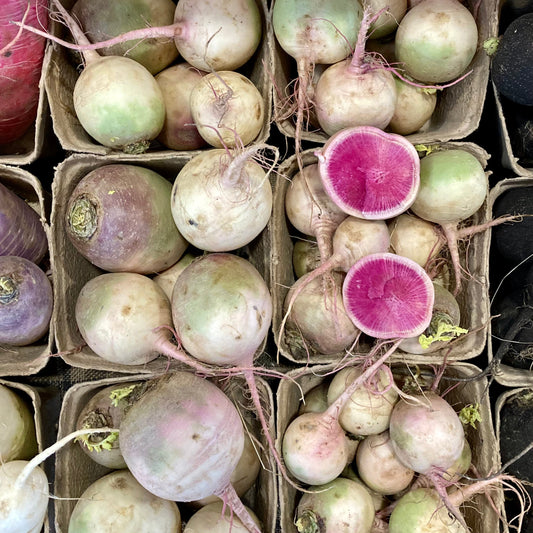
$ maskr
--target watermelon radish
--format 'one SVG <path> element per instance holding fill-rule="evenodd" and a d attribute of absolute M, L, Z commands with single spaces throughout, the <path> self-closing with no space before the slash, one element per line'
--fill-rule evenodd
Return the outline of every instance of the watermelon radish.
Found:
<path fill-rule="evenodd" d="M 380 128 L 369 126 L 357 126 L 350 128 L 346 128 L 333 135 L 325 144 L 323 148 L 315 152 L 319 160 L 319 168 L 324 188 L 338 206 L 349 214 L 360 218 L 384 220 L 399 215 L 408 209 L 415 201 L 420 182 L 420 159 L 414 146 L 401 135 L 383 132 Z"/>
<path fill-rule="evenodd" d="M 387 252 L 367 255 L 355 263 L 348 272 L 343 285 L 343 297 L 346 310 L 356 326 L 369 336 L 381 339 L 406 338 L 422 334 L 430 324 L 434 299 L 434 289 L 431 279 L 422 267 L 410 259 Z"/>

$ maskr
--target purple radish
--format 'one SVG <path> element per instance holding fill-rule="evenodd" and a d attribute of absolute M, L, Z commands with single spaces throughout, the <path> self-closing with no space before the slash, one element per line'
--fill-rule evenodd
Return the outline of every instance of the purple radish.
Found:
<path fill-rule="evenodd" d="M 312 533 L 316 532 L 327 533 L 370 533 L 375 514 L 372 497 L 367 489 L 361 484 L 346 478 L 338 478 L 328 483 L 313 487 L 309 491 L 302 495 L 296 511 L 296 528 L 299 533 Z"/>
<path fill-rule="evenodd" d="M 317 243 L 322 261 L 328 260 L 332 252 L 331 239 L 340 222 L 346 218 L 347 214 L 338 207 L 325 192 L 320 178 L 318 164 L 312 164 L 306 166 L 294 175 L 285 194 L 285 210 L 287 218 L 296 229 L 306 235 L 316 237 Z"/>
<path fill-rule="evenodd" d="M 282 324 L 278 337 L 280 342 L 283 334 L 283 341 L 288 347 L 292 354 L 305 354 L 304 359 L 310 354 L 338 354 L 348 349 L 354 344 L 360 333 L 346 313 L 342 300 L 342 278 L 340 273 L 334 273 L 326 279 L 314 277 L 310 274 L 303 276 L 289 289 L 284 304 L 284 311 L 287 327 Z M 289 314 L 287 307 L 290 301 L 292 306 Z M 293 298 L 294 292 L 298 292 L 298 298 Z"/>
<path fill-rule="evenodd" d="M 315 151 L 319 161 L 319 169 L 325 191 L 342 210 L 349 214 L 360 218 L 384 220 L 395 217 L 404 212 L 413 204 L 418 192 L 420 181 L 420 162 L 418 154 L 413 145 L 402 136 L 384 132 L 378 128 L 367 126 L 359 126 L 341 130 L 327 141 L 322 149 Z"/>
<path fill-rule="evenodd" d="M 91 42 L 106 39 L 135 29 L 172 24 L 176 5 L 170 0 L 122 0 L 110 2 L 106 0 L 77 0 L 70 11 L 76 19 Z M 139 62 L 154 75 L 169 65 L 178 57 L 178 52 L 173 42 L 167 39 L 149 39 L 127 42 L 101 51 L 102 55 L 126 56 Z"/>
<path fill-rule="evenodd" d="M 460 307 L 456 299 L 451 292 L 441 285 L 437 283 L 433 283 L 435 296 L 434 301 L 431 322 L 427 329 L 423 334 L 404 339 L 399 345 L 399 349 L 405 352 L 416 354 L 432 353 L 446 346 L 450 341 L 462 334 L 467 333 L 467 330 L 459 326 L 461 317 Z"/>
<path fill-rule="evenodd" d="M 22 199 L 0 182 L 0 256 L 19 256 L 38 264 L 43 258 L 48 250 L 48 240 L 39 214 Z"/>
<path fill-rule="evenodd" d="M 34 263 L 21 257 L 11 256 L 0 256 L 0 343 L 16 346 L 25 346 L 36 342 L 48 332 L 53 308 L 53 296 L 52 285 L 45 273 Z"/>
<path fill-rule="evenodd" d="M 370 26 L 382 13 L 383 9 L 374 15 L 369 6 L 365 6 L 356 46 L 352 57 L 329 66 L 319 78 L 314 95 L 315 111 L 320 126 L 330 136 L 345 128 L 357 126 L 372 126 L 384 130 L 393 117 L 397 102 L 397 89 L 391 69 L 375 58 L 369 59 L 365 52 L 365 43 Z"/>
<path fill-rule="evenodd" d="M 165 499 L 181 502 L 193 501 L 213 494 L 218 495 L 253 533 L 260 533 L 259 529 L 243 505 L 230 482 L 231 475 L 240 458 L 244 445 L 244 433 L 242 421 L 236 408 L 226 395 L 212 383 L 191 373 L 183 372 L 174 372 L 155 379 L 132 405 L 126 414 L 120 426 L 121 449 L 128 468 L 140 484 L 155 495 Z"/>
<path fill-rule="evenodd" d="M 407 338 L 422 334 L 430 324 L 434 300 L 434 288 L 431 280 L 423 268 L 412 260 L 390 253 L 380 253 L 364 256 L 348 272 L 343 285 L 343 298 L 346 311 L 356 326 L 367 335 L 380 339 Z"/>
<path fill-rule="evenodd" d="M 357 39 L 357 34 L 362 18 L 362 9 L 358 0 L 343 0 L 332 3 L 315 0 L 277 0 L 273 3 L 272 14 L 272 23 L 276 40 L 284 51 L 296 61 L 298 76 L 295 101 L 296 100 L 295 134 L 296 154 L 300 160 L 301 135 L 306 113 L 311 107 L 308 93 L 314 91 L 312 84 L 314 66 L 318 64 L 333 64 L 348 57 Z M 301 171 L 303 165 L 299 159 L 299 165 Z"/>
<path fill-rule="evenodd" d="M 203 148 L 207 143 L 198 132 L 193 120 L 190 107 L 189 98 L 193 88 L 205 73 L 193 67 L 187 63 L 180 63 L 169 67 L 158 73 L 155 78 L 162 92 L 165 105 L 165 120 L 161 132 L 156 139 L 166 147 L 173 150 L 193 150 Z"/>
<path fill-rule="evenodd" d="M 78 251 L 93 264 L 104 270 L 111 272 L 125 271 L 146 274 L 162 271 L 176 263 L 189 244 L 179 232 L 173 221 L 170 205 L 172 184 L 154 171 L 139 166 L 126 164 L 112 164 L 102 166 L 90 172 L 81 179 L 71 194 L 66 209 L 66 228 L 67 236 Z"/>
<path fill-rule="evenodd" d="M 176 177 L 172 190 L 170 205 L 176 226 L 185 239 L 199 249 L 212 252 L 228 252 L 249 244 L 254 239 L 264 230 L 270 218 L 272 210 L 272 188 L 268 178 L 269 174 L 260 163 L 254 160 L 258 151 L 267 148 L 272 149 L 275 155 L 274 165 L 279 157 L 278 149 L 264 144 L 258 144 L 239 150 L 227 151 L 223 149 L 207 150 L 196 155 L 185 164 Z"/>

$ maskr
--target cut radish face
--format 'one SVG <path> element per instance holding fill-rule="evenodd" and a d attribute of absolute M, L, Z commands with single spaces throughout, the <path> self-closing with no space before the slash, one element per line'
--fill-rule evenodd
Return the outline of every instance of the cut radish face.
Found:
<path fill-rule="evenodd" d="M 356 327 L 369 336 L 382 339 L 404 338 L 422 334 L 430 323 L 434 298 L 434 289 L 430 278 L 423 268 L 410 259 L 390 253 L 376 253 L 364 257 L 354 264 L 348 272 L 343 285 L 343 297 L 346 310 Z"/>
<path fill-rule="evenodd" d="M 336 204 L 349 215 L 367 219 L 389 219 L 406 211 L 414 201 L 418 191 L 420 180 L 420 159 L 414 146 L 401 135 L 384 132 L 378 128 L 370 126 L 359 126 L 341 130 L 327 141 L 323 148 L 314 152 L 319 160 L 319 168 L 324 188 Z"/>

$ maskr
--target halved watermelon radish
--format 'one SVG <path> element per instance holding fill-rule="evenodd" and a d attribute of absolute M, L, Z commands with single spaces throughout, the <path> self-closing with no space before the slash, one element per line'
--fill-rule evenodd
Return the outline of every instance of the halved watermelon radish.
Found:
<path fill-rule="evenodd" d="M 385 220 L 403 213 L 412 205 L 418 192 L 420 181 L 420 159 L 414 146 L 401 135 L 385 132 L 373 126 L 358 126 L 341 130 L 330 138 L 321 149 L 314 152 L 319 161 L 319 169 L 324 188 L 336 204 L 347 213 L 360 218 Z"/>
<path fill-rule="evenodd" d="M 406 338 L 422 334 L 430 324 L 434 299 L 434 288 L 430 278 L 423 268 L 412 260 L 392 253 L 388 252 L 367 255 L 355 263 L 348 272 L 343 285 L 343 298 L 346 311 L 356 327 L 369 336 L 381 339 Z"/>

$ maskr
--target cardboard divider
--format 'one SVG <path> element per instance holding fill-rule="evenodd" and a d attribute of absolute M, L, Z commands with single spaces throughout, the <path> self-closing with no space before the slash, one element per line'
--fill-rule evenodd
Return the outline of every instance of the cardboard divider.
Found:
<path fill-rule="evenodd" d="M 478 45 L 476 53 L 466 72 L 472 69 L 472 73 L 458 83 L 441 91 L 438 96 L 436 109 L 426 124 L 417 132 L 405 137 L 414 144 L 442 142 L 462 139 L 474 132 L 480 122 L 488 84 L 490 60 L 483 48 L 483 44 L 486 39 L 496 36 L 498 21 L 497 0 L 486 0 L 482 2 L 467 0 L 464 4 L 472 12 L 477 14 L 476 19 L 478 27 Z M 289 137 L 294 138 L 295 130 L 293 118 L 280 118 L 279 111 L 283 107 L 288 85 L 293 90 L 292 82 L 296 77 L 296 62 L 286 54 L 274 38 L 272 49 L 274 72 L 273 94 L 274 120 L 280 132 Z M 302 136 L 302 140 L 320 143 L 324 143 L 329 137 L 321 129 L 305 132 Z"/>
<path fill-rule="evenodd" d="M 31 173 L 18 167 L 0 164 L 0 182 L 23 199 L 39 214 L 48 239 L 49 249 L 47 253 L 39 266 L 47 273 L 55 294 L 57 277 L 54 271 L 54 262 L 50 244 L 51 238 L 51 230 L 48 222 L 49 218 L 51 200 L 49 196 L 43 189 L 39 180 Z M 54 347 L 54 335 L 53 322 L 51 319 L 49 331 L 39 340 L 27 346 L 14 346 L 4 345 L 0 346 L 0 376 L 11 376 L 15 375 L 22 376 L 35 374 L 45 367 L 48 360 L 47 356 L 53 353 Z"/>
<path fill-rule="evenodd" d="M 486 231 L 472 237 L 467 246 L 460 246 L 461 261 L 468 274 L 463 283 L 463 288 L 457 298 L 461 313 L 461 327 L 468 329 L 469 333 L 454 340 L 446 347 L 435 352 L 422 355 L 397 352 L 393 357 L 404 362 L 414 362 L 441 363 L 446 352 L 449 362 L 470 359 L 480 355 L 485 347 L 489 320 L 488 281 L 488 253 L 490 233 Z M 279 333 L 284 315 L 283 309 L 284 301 L 289 290 L 295 281 L 292 259 L 294 245 L 293 236 L 298 234 L 287 219 L 285 213 L 284 198 L 291 179 L 298 171 L 297 157 L 293 156 L 283 162 L 278 171 L 279 176 L 274 189 L 275 193 L 274 208 L 272 219 L 272 248 L 273 260 L 271 285 L 274 302 L 273 323 L 274 340 L 281 355 L 294 363 L 307 364 L 320 364 L 338 361 L 345 357 L 347 353 L 323 354 L 289 344 L 285 334 L 280 340 Z M 449 149 L 458 148 L 466 150 L 475 156 L 485 169 L 489 155 L 480 147 L 472 143 L 456 142 L 440 143 L 439 148 Z M 482 223 L 488 220 L 488 205 L 487 201 L 471 219 L 472 224 Z M 317 159 L 312 149 L 304 151 L 302 155 L 304 166 L 316 163 Z M 371 340 L 363 336 L 357 348 L 358 353 L 367 353 L 371 347 Z"/>
<path fill-rule="evenodd" d="M 55 500 L 55 533 L 67 533 L 70 516 L 79 497 L 89 485 L 112 470 L 95 463 L 81 448 L 77 442 L 72 442 L 56 453 L 55 495 L 63 499 Z M 261 461 L 263 466 L 255 483 L 242 498 L 245 504 L 254 510 L 263 525 L 263 533 L 272 533 L 276 532 L 277 506 L 277 482 L 273 462 L 265 439 L 257 420 L 253 414 L 249 398 L 244 391 L 246 386 L 241 378 L 236 378 L 236 386 L 232 387 L 229 396 L 235 402 L 244 418 L 246 426 L 259 443 Z M 87 401 L 100 390 L 114 384 L 120 385 L 126 382 L 144 381 L 150 378 L 145 375 L 132 375 L 75 384 L 67 391 L 62 404 L 59 422 L 58 439 L 75 430 L 78 416 Z M 274 428 L 274 407 L 272 390 L 266 381 L 258 377 L 258 387 L 266 413 L 266 418 L 272 432 Z M 177 503 L 184 521 L 191 512 L 184 503 Z"/>
<path fill-rule="evenodd" d="M 502 385 L 513 387 L 522 387 L 533 386 L 533 369 L 522 369 L 513 367 L 500 361 L 495 361 L 496 352 L 492 324 L 489 322 L 487 349 L 487 355 L 489 364 L 494 364 L 493 373 L 495 380 Z M 491 189 L 489 197 L 489 207 L 491 214 L 495 203 L 501 195 L 510 190 L 517 187 L 533 187 L 533 175 L 530 177 L 513 177 L 501 180 Z M 497 290 L 496 286 L 493 290 Z"/>
<path fill-rule="evenodd" d="M 129 157 L 121 152 L 102 145 L 90 136 L 83 128 L 76 115 L 73 102 L 73 90 L 79 76 L 79 69 L 74 58 L 75 53 L 62 47 L 56 43 L 51 43 L 51 54 L 50 67 L 45 78 L 45 85 L 48 96 L 54 131 L 63 149 L 67 151 L 89 153 L 100 155 L 110 154 Z M 272 104 L 271 72 L 270 61 L 271 31 L 266 4 L 266 0 L 257 0 L 261 12 L 263 16 L 263 35 L 262 40 L 254 56 L 243 66 L 237 70 L 250 79 L 259 90 L 263 98 L 265 111 L 263 126 L 254 143 L 260 143 L 266 141 L 270 133 L 271 114 Z M 148 151 L 135 157 L 143 160 L 156 159 L 162 154 L 169 153 L 186 155 L 198 152 L 198 150 L 184 151 L 176 151 L 170 150 L 154 140 Z M 56 22 L 53 26 L 53 34 L 64 39 L 69 39 L 68 29 Z M 62 4 L 67 10 L 72 8 L 76 0 L 61 0 Z M 179 57 L 174 64 L 184 61 Z"/>
<path fill-rule="evenodd" d="M 44 450 L 44 438 L 43 423 L 41 411 L 41 400 L 36 388 L 26 384 L 0 378 L 0 384 L 9 388 L 19 396 L 23 400 L 33 413 L 35 428 L 38 453 Z M 48 533 L 50 530 L 50 525 L 48 516 L 47 515 L 42 529 L 42 533 Z"/>
<path fill-rule="evenodd" d="M 457 385 L 445 397 L 457 412 L 464 406 L 479 403 L 479 411 L 482 419 L 475 428 L 469 427 L 464 430 L 472 451 L 472 463 L 478 470 L 480 477 L 496 472 L 499 467 L 499 461 L 494 430 L 492 424 L 491 410 L 488 396 L 486 392 L 487 383 L 485 378 L 459 382 L 449 381 L 444 377 L 440 384 L 441 393 L 450 386 Z M 300 369 L 287 372 L 288 379 L 281 380 L 276 397 L 277 412 L 276 414 L 278 439 L 276 445 L 280 455 L 284 432 L 290 423 L 297 415 L 302 395 L 324 381 L 326 375 L 334 371 L 335 364 L 310 366 L 304 373 Z M 503 495 L 500 487 L 490 492 L 495 508 L 483 495 L 479 495 L 464 505 L 461 509 L 470 528 L 477 533 L 493 533 L 499 531 L 497 510 L 502 509 Z M 294 522 L 294 514 L 301 495 L 280 476 L 279 488 L 280 502 L 280 521 L 282 533 L 296 533 Z M 445 376 L 461 379 L 475 376 L 481 371 L 476 367 L 468 363 L 454 363 L 446 367 Z M 409 371 L 407 366 L 396 363 L 391 367 L 394 372 L 405 371 L 416 374 L 417 368 L 412 367 Z M 432 375 L 432 370 L 427 365 L 419 365 L 418 370 Z"/>
<path fill-rule="evenodd" d="M 74 154 L 58 165 L 53 184 L 53 203 L 51 220 L 52 234 L 51 244 L 54 256 L 57 258 L 55 266 L 57 283 L 55 307 L 56 311 L 53 317 L 58 352 L 64 361 L 70 365 L 77 367 L 108 371 L 132 373 L 148 373 L 164 371 L 167 367 L 174 368 L 178 361 L 169 361 L 164 357 L 159 357 L 144 365 L 125 365 L 107 361 L 94 353 L 85 343 L 78 330 L 75 318 L 75 307 L 78 294 L 87 281 L 105 272 L 92 264 L 77 251 L 68 238 L 65 227 L 66 221 L 66 207 L 73 190 L 83 177 L 91 171 L 103 165 L 114 164 L 135 164 L 155 171 L 173 183 L 178 173 L 193 155 L 186 155 L 167 154 L 145 160 L 140 160 L 134 156 L 127 158 L 122 155 L 99 156 L 90 154 Z M 269 231 L 267 227 L 258 237 L 248 245 L 233 252 L 250 261 L 263 276 L 268 284 L 270 267 L 268 245 L 270 241 Z M 263 346 L 258 349 L 258 357 L 263 350 Z"/>

